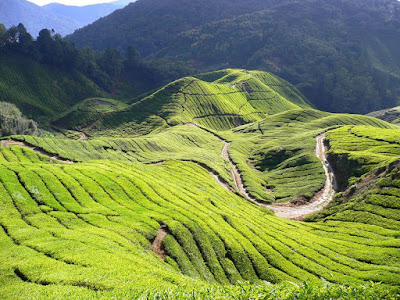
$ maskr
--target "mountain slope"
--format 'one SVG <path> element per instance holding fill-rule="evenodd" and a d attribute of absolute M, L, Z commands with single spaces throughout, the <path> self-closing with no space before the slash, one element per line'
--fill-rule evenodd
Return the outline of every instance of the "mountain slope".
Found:
<path fill-rule="evenodd" d="M 76 127 L 93 134 L 90 138 L 81 132 L 79 141 L 63 137 L 12 136 L 0 140 L 0 291 L 3 299 L 60 299 L 64 298 L 123 299 L 155 298 L 160 299 L 281 299 L 397 299 L 400 282 L 400 252 L 399 183 L 400 135 L 397 126 L 368 116 L 327 113 L 313 109 L 297 89 L 278 77 L 266 72 L 228 69 L 180 79 L 131 104 L 122 104 L 115 100 L 94 98 L 80 102 L 61 114 L 58 123 Z M 313 199 L 328 177 L 314 151 L 317 136 L 325 132 L 329 164 L 334 167 L 342 191 L 329 208 L 303 222 L 280 218 L 260 202 L 289 201 L 281 205 L 295 207 Z M 227 114 L 239 115 L 242 110 L 249 119 L 227 118 Z M 244 194 L 238 183 L 243 183 L 243 188 L 256 202 Z"/>
<path fill-rule="evenodd" d="M 13 25 L 17 26 L 19 23 L 23 23 L 27 29 L 33 36 L 37 36 L 40 30 L 44 28 L 53 29 L 57 30 L 58 33 L 65 34 L 73 31 L 74 28 L 78 28 L 79 24 L 76 20 L 55 14 L 49 11 L 44 10 L 43 8 L 25 0 L 3 0 L 0 4 L 0 22 L 4 24 L 7 28 Z"/>
<path fill-rule="evenodd" d="M 239 0 L 230 1 L 226 0 L 213 1 L 213 0 L 198 1 L 188 0 L 170 0 L 166 1 L 154 0 L 140 0 L 129 5 L 123 9 L 115 12 L 106 18 L 99 20 L 93 24 L 84 28 L 78 30 L 68 38 L 81 47 L 88 45 L 95 49 L 104 49 L 110 45 L 124 51 L 132 44 L 140 51 L 143 56 L 147 56 L 167 46 L 169 41 L 182 31 L 188 30 L 206 23 L 266 8 L 271 3 L 278 2 L 274 0 L 265 1 L 259 0 L 252 0 L 244 2 Z"/>
<path fill-rule="evenodd" d="M 230 164 L 220 164 L 223 145 L 216 135 L 194 126 L 175 126 L 162 132 L 134 138 L 119 138 L 104 137 L 87 141 L 76 141 L 58 138 L 15 137 L 36 146 L 32 151 L 22 144 L 3 142 L 6 147 L 0 147 L 0 203 L 5 209 L 0 210 L 0 238 L 2 293 L 8 298 L 31 293 L 49 299 L 68 294 L 82 297 L 133 298 L 147 290 L 161 293 L 169 287 L 168 298 L 175 297 L 174 287 L 180 286 L 184 290 L 210 288 L 245 280 L 266 288 L 262 281 L 273 283 L 289 281 L 293 283 L 306 282 L 308 287 L 323 283 L 330 286 L 330 282 L 344 284 L 355 293 L 353 286 L 368 281 L 382 282 L 387 295 L 392 295 L 390 285 L 398 285 L 400 281 L 399 271 L 398 206 L 384 207 L 379 213 L 386 222 L 375 223 L 374 219 L 327 219 L 322 222 L 307 223 L 282 219 L 222 187 L 200 163 L 197 158 L 222 168 Z M 307 110 L 301 115 L 297 110 L 275 115 L 261 127 L 266 131 L 283 130 L 274 142 L 287 140 L 286 127 L 297 128 L 308 136 L 302 140 L 307 144 L 314 132 L 339 125 L 343 117 L 325 113 Z M 245 135 L 241 139 L 257 143 L 261 138 L 253 135 L 258 125 L 254 122 L 230 132 L 231 137 Z M 368 122 L 372 125 L 391 127 L 386 122 L 362 116 L 348 116 L 348 123 Z M 398 176 L 394 171 L 383 185 L 397 195 Z M 379 133 L 398 141 L 398 131 L 369 127 Z M 59 158 L 72 156 L 80 160 L 62 162 L 51 149 L 57 149 Z M 330 136 L 330 141 L 342 142 L 341 136 Z M 159 240 L 162 247 L 155 249 L 155 240 Z M 218 293 L 212 288 L 206 298 Z M 152 163 L 164 156 L 165 162 Z M 387 203 L 381 199 L 377 206 Z M 263 298 L 267 290 L 257 296 Z M 347 206 L 348 214 L 353 212 Z M 306 176 L 297 174 L 300 179 Z"/>
<path fill-rule="evenodd" d="M 84 99 L 91 96 L 99 96 L 104 94 L 100 88 L 87 78 L 78 72 L 67 72 L 53 67 L 42 65 L 23 55 L 14 55 L 9 53 L 6 55 L 0 55 L 0 101 L 10 102 L 14 104 L 26 115 L 36 120 L 41 119 L 47 120 L 64 111 L 71 106 Z"/>
<path fill-rule="evenodd" d="M 396 106 L 399 102 L 400 64 L 399 43 L 400 3 L 394 0 L 374 1 L 349 0 L 341 1 L 320 0 L 294 1 L 274 1 L 252 2 L 234 1 L 227 4 L 223 1 L 208 2 L 176 0 L 154 1 L 139 1 L 114 14 L 78 31 L 69 38 L 80 46 L 90 45 L 100 50 L 112 45 L 125 51 L 128 45 L 132 44 L 146 57 L 161 57 L 188 61 L 200 69 L 239 68 L 259 69 L 273 72 L 294 84 L 320 109 L 336 112 L 365 113 L 383 108 Z"/>

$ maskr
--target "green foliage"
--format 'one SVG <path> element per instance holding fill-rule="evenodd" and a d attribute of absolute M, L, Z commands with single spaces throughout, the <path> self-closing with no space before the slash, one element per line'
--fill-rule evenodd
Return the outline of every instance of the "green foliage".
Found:
<path fill-rule="evenodd" d="M 114 111 L 124 109 L 127 105 L 121 102 L 112 99 L 100 98 L 90 98 L 82 101 L 65 111 L 56 118 L 51 124 L 61 128 L 78 129 L 89 127 L 93 121 L 95 121 L 103 114 Z"/>
<path fill-rule="evenodd" d="M 400 155 L 400 139 L 399 130 L 395 127 L 392 129 L 385 129 L 375 128 L 368 126 L 345 126 L 327 133 L 327 138 L 329 142 L 330 148 L 328 155 L 328 160 L 332 161 L 333 168 L 337 174 L 339 186 L 342 189 L 352 182 L 351 177 L 359 177 L 370 171 L 379 167 L 383 167 L 398 159 Z"/>
<path fill-rule="evenodd" d="M 4 299 L 55 299 L 59 298 L 94 299 L 155 299 L 398 299 L 400 280 L 399 164 L 399 134 L 396 126 L 374 118 L 357 115 L 333 114 L 314 110 L 297 89 L 270 73 L 229 69 L 185 78 L 174 82 L 141 99 L 134 99 L 130 105 L 106 98 L 89 98 L 63 111 L 54 123 L 60 126 L 88 131 L 93 134 L 93 139 L 79 140 L 57 137 L 38 137 L 30 135 L 14 135 L 14 146 L 0 147 L 0 293 Z M 229 141 L 229 156 L 239 169 L 246 188 L 251 195 L 261 201 L 284 201 L 299 197 L 310 199 L 324 184 L 325 178 L 319 159 L 314 155 L 315 137 L 326 130 L 331 155 L 346 155 L 355 161 L 362 172 L 351 175 L 350 181 L 353 186 L 338 195 L 328 209 L 304 222 L 282 219 L 239 196 L 231 172 L 231 165 L 220 153 Z M 151 251 L 153 242 L 162 229 L 166 234 L 161 243 L 165 261 Z M 69 131 L 69 135 L 82 133 Z M 11 144 L 3 140 L 2 146 Z"/>
<path fill-rule="evenodd" d="M 10 103 L 0 102 L 0 137 L 3 136 L 19 134 L 24 134 L 33 135 L 37 134 L 38 130 L 37 125 L 33 120 L 29 120 L 25 118 L 16 106 Z"/>
<path fill-rule="evenodd" d="M 7 30 L 0 30 L 0 66 L 6 70 L 14 68 L 24 77 L 22 82 L 30 82 L 34 78 L 40 78 L 51 86 L 51 81 L 56 81 L 56 88 L 62 89 L 70 85 L 76 85 L 80 88 L 70 93 L 70 99 L 64 101 L 64 110 L 70 107 L 71 102 L 75 103 L 87 97 L 105 95 L 105 92 L 114 94 L 116 97 L 125 99 L 134 97 L 181 77 L 193 73 L 194 69 L 181 62 L 174 62 L 166 60 L 154 60 L 143 62 L 133 46 L 128 47 L 128 58 L 123 57 L 119 50 L 108 48 L 103 52 L 95 51 L 88 48 L 78 50 L 75 45 L 46 29 L 41 30 L 36 42 L 27 32 L 23 25 L 19 23 L 17 27 L 13 26 Z M 7 94 L 9 102 L 17 103 L 21 94 L 26 94 L 26 90 L 18 84 L 6 82 L 6 86 L 0 88 L 7 89 L 11 86 L 15 90 L 11 95 Z M 51 77 L 47 78 L 35 73 L 33 77 L 29 72 L 36 71 L 35 63 L 40 63 L 40 68 L 47 73 L 51 73 Z M 43 87 L 38 85 L 36 93 L 43 93 L 50 94 L 43 82 Z M 19 59 L 25 68 L 20 70 L 18 64 L 14 65 L 14 59 Z M 59 98 L 62 91 L 51 91 L 53 98 Z M 31 115 L 40 116 L 45 112 L 32 110 Z M 57 114 L 61 111 L 48 106 L 48 108 Z M 36 102 L 36 99 L 26 99 L 24 103 Z"/>
<path fill-rule="evenodd" d="M 352 225 L 333 222 L 309 224 L 279 219 L 219 186 L 203 168 L 193 163 L 171 161 L 154 167 L 139 163 L 96 161 L 71 165 L 60 163 L 54 164 L 38 155 L 36 159 L 27 159 L 34 154 L 32 150 L 17 151 L 20 147 L 0 148 L 7 162 L 0 161 L 0 209 L 1 294 L 11 299 L 17 291 L 21 297 L 59 298 L 67 293 L 85 298 L 135 297 L 141 295 L 178 298 L 190 293 L 198 298 L 211 297 L 241 297 L 246 299 L 250 296 L 287 295 L 288 299 L 300 295 L 355 297 L 368 290 L 367 295 L 389 297 L 397 292 L 385 286 L 367 285 L 363 288 L 360 284 L 365 280 L 379 281 L 393 285 L 400 284 L 397 268 L 400 259 L 396 247 L 388 250 L 387 246 L 398 247 L 398 227 L 386 230 L 386 224 L 362 227 L 357 221 Z M 165 262 L 149 251 L 151 241 L 161 224 L 165 224 L 169 230 L 164 245 L 169 259 Z M 329 281 L 351 284 L 351 288 L 335 285 L 319 286 L 321 276 Z M 245 279 L 258 285 L 217 286 L 213 283 L 233 283 Z M 305 284 L 262 285 L 260 279 L 275 283 L 288 280 L 292 282 L 310 282 Z M 6 150 L 14 152 L 14 161 Z"/>

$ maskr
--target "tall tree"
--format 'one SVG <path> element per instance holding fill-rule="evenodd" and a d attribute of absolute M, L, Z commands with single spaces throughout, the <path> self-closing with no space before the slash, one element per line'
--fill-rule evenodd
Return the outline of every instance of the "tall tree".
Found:
<path fill-rule="evenodd" d="M 19 45 L 18 49 L 19 51 L 27 54 L 31 52 L 32 50 L 33 43 L 33 39 L 31 35 L 28 33 L 26 29 L 22 23 L 21 23 L 17 26 L 18 32 L 18 39 Z"/>

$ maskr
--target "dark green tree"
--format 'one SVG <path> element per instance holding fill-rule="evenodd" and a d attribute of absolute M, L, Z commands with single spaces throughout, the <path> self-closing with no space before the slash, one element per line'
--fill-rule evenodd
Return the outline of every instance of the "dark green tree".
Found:
<path fill-rule="evenodd" d="M 142 60 L 140 53 L 138 52 L 134 46 L 129 46 L 127 50 L 127 58 L 125 62 L 125 67 L 126 69 L 131 70 L 137 69 L 140 64 Z"/>
<path fill-rule="evenodd" d="M 28 33 L 25 27 L 21 22 L 17 27 L 18 31 L 18 43 L 19 43 L 18 47 L 18 51 L 19 51 L 26 54 L 30 53 L 32 50 L 33 44 L 33 40 L 32 36 Z"/>
<path fill-rule="evenodd" d="M 38 51 L 39 55 L 38 59 L 43 63 L 52 64 L 54 63 L 55 50 L 55 44 L 50 32 L 48 29 L 44 29 L 39 32 L 39 35 L 36 41 L 36 47 Z"/>
<path fill-rule="evenodd" d="M 121 71 L 123 63 L 123 58 L 118 50 L 108 47 L 102 56 L 99 61 L 100 68 L 110 76 L 110 77 L 115 78 Z"/>

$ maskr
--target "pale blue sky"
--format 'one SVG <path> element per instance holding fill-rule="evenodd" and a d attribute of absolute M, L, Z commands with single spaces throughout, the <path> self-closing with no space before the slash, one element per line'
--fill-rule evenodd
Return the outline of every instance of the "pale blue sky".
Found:
<path fill-rule="evenodd" d="M 27 0 L 34 3 L 38 5 L 43 5 L 55 2 L 58 3 L 69 5 L 82 6 L 86 5 L 102 3 L 106 3 L 116 1 L 114 0 Z"/>

